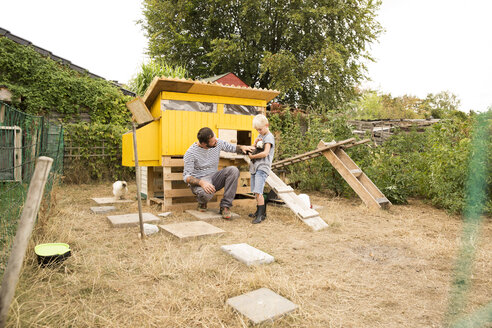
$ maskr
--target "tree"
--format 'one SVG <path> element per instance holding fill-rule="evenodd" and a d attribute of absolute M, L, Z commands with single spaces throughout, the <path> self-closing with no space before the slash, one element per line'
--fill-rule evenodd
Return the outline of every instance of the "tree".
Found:
<path fill-rule="evenodd" d="M 405 95 L 398 97 L 394 97 L 390 94 L 387 94 L 371 90 L 367 90 L 362 92 L 357 100 L 351 102 L 351 117 L 358 119 L 403 119 L 424 118 L 427 113 L 422 108 L 423 101 L 415 96 Z"/>
<path fill-rule="evenodd" d="M 381 0 L 323 0 L 319 1 L 283 0 L 236 0 L 232 1 L 218 0 L 144 0 L 144 19 L 141 23 L 149 39 L 149 55 L 154 58 L 163 58 L 171 64 L 185 66 L 192 78 L 211 76 L 230 71 L 235 73 L 249 85 L 274 88 L 282 92 L 285 101 L 299 104 L 322 105 L 329 109 L 337 109 L 354 96 L 354 85 L 364 77 L 365 69 L 361 59 L 371 59 L 367 51 L 368 45 L 375 40 L 382 30 L 375 18 Z"/>
<path fill-rule="evenodd" d="M 428 111 L 429 111 L 434 118 L 448 118 L 452 116 L 458 116 L 463 117 L 464 113 L 459 110 L 460 106 L 460 101 L 456 95 L 447 91 L 443 91 L 436 94 L 429 93 L 423 103 L 423 107 Z"/>

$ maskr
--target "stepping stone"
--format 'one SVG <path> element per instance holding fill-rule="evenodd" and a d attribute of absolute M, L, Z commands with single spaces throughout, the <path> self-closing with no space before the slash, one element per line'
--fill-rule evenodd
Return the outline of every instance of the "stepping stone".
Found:
<path fill-rule="evenodd" d="M 163 225 L 158 226 L 165 231 L 172 234 L 180 239 L 184 239 L 203 236 L 220 234 L 225 232 L 224 230 L 202 221 L 195 221 L 191 222 L 185 222 Z"/>
<path fill-rule="evenodd" d="M 144 234 L 148 236 L 149 235 L 151 235 L 157 233 L 159 230 L 158 226 L 156 225 L 145 223 L 143 223 Z"/>
<path fill-rule="evenodd" d="M 205 212 L 201 212 L 197 210 L 187 210 L 184 212 L 186 212 L 198 219 L 204 220 L 215 219 L 222 219 L 222 215 L 218 212 L 213 210 L 208 210 Z M 231 218 L 235 218 L 239 217 L 239 215 L 235 213 L 231 212 Z"/>
<path fill-rule="evenodd" d="M 97 203 L 100 204 L 106 204 L 119 203 L 123 203 L 132 202 L 132 200 L 122 199 L 116 199 L 113 197 L 104 197 L 102 198 L 90 198 L 93 200 Z"/>
<path fill-rule="evenodd" d="M 267 264 L 274 261 L 274 257 L 245 243 L 238 244 L 226 245 L 220 247 L 223 251 L 231 255 L 235 258 L 241 262 L 245 263 L 247 266 L 263 264 Z"/>
<path fill-rule="evenodd" d="M 114 206 L 97 206 L 95 207 L 90 207 L 91 211 L 96 214 L 101 214 L 109 212 L 116 210 L 116 207 Z"/>
<path fill-rule="evenodd" d="M 158 216 L 163 217 L 167 217 L 171 215 L 173 213 L 171 212 L 165 212 L 163 213 L 159 213 Z"/>
<path fill-rule="evenodd" d="M 274 321 L 273 320 L 285 314 L 295 310 L 299 307 L 287 299 L 266 288 L 260 288 L 260 289 L 238 296 L 228 299 L 226 303 L 245 316 L 255 324 L 258 324 L 268 320 Z"/>
<path fill-rule="evenodd" d="M 106 216 L 109 220 L 113 227 L 120 227 L 139 226 L 139 216 L 138 212 L 133 214 L 126 214 L 122 215 Z M 159 223 L 160 219 L 154 215 L 150 213 L 142 213 L 142 218 L 144 223 Z"/>

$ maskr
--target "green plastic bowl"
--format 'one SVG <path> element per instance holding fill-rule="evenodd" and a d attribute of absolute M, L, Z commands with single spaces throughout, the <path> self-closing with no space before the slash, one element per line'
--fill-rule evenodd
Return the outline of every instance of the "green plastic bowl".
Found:
<path fill-rule="evenodd" d="M 65 243 L 47 243 L 45 244 L 40 244 L 35 247 L 35 252 L 37 256 L 38 260 L 38 264 L 45 265 L 54 263 L 58 263 L 63 261 L 71 255 L 71 251 L 69 245 Z"/>

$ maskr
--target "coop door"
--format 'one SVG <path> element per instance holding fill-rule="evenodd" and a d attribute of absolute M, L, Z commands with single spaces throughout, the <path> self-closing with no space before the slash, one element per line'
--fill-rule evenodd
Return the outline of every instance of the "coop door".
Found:
<path fill-rule="evenodd" d="M 235 145 L 249 145 L 253 144 L 251 139 L 252 135 L 251 131 L 236 130 L 226 129 L 219 129 L 218 138 L 222 140 L 224 140 Z"/>
<path fill-rule="evenodd" d="M 237 130 L 225 129 L 218 129 L 218 139 L 220 139 L 226 141 L 235 145 L 237 145 L 237 139 L 238 135 Z"/>
<path fill-rule="evenodd" d="M 237 141 L 239 145 L 251 145 L 252 143 L 252 139 L 251 141 L 252 136 L 252 132 L 250 131 L 237 131 Z"/>
<path fill-rule="evenodd" d="M 252 141 L 251 140 L 251 131 L 246 131 L 227 129 L 218 129 L 218 138 L 222 140 L 226 141 L 235 145 L 251 145 Z M 221 158 L 233 158 L 242 157 L 242 155 L 238 155 L 233 153 L 228 153 L 221 150 Z"/>

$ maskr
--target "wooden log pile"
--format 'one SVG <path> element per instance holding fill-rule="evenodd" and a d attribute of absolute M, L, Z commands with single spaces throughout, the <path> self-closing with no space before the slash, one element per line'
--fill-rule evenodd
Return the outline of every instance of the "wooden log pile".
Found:
<path fill-rule="evenodd" d="M 440 121 L 438 119 L 390 119 L 386 120 L 352 120 L 347 123 L 353 127 L 353 134 L 358 135 L 361 137 L 368 136 L 373 140 L 375 144 L 380 145 L 395 133 L 396 130 L 408 132 L 415 128 L 418 132 L 422 132 L 427 128 Z"/>

